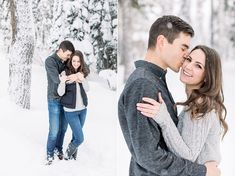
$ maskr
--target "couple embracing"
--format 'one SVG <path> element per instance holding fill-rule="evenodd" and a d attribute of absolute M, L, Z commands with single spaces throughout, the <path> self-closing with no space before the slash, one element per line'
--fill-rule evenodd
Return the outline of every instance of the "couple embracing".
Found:
<path fill-rule="evenodd" d="M 89 88 L 86 78 L 89 72 L 85 64 L 82 52 L 78 50 L 75 50 L 73 45 L 70 41 L 66 41 L 61 42 L 57 51 L 46 59 L 45 64 L 45 69 L 46 67 L 48 85 L 47 90 L 48 109 L 49 115 L 49 132 L 47 142 L 47 153 L 46 164 L 49 165 L 53 162 L 55 154 L 61 160 L 65 159 L 66 160 L 76 159 L 78 146 L 83 142 L 84 138 L 82 128 L 84 124 L 86 116 L 87 110 L 87 106 L 88 102 L 86 93 Z M 72 138 L 66 150 L 65 155 L 63 152 L 63 143 L 68 124 L 72 131 Z"/>
<path fill-rule="evenodd" d="M 148 48 L 144 60 L 136 61 L 135 64 L 136 68 L 127 81 L 124 89 L 119 99 L 118 108 L 118 113 L 120 125 L 127 145 L 131 154 L 131 159 L 129 171 L 129 176 L 220 176 L 220 171 L 218 167 L 221 159 L 220 152 L 220 142 L 221 138 L 226 132 L 228 127 L 225 121 L 226 109 L 223 103 L 224 101 L 222 86 L 222 74 L 221 61 L 217 52 L 213 49 L 203 45 L 199 45 L 195 47 L 189 52 L 190 41 L 194 34 L 193 28 L 187 23 L 178 17 L 169 15 L 158 18 L 152 25 L 149 32 Z M 179 73 L 181 67 L 180 75 L 180 79 L 185 85 L 185 92 L 188 98 L 183 102 L 179 102 L 175 103 L 167 86 L 166 77 L 167 68 Z M 176 106 L 179 105 L 183 106 L 182 112 L 178 116 Z"/>

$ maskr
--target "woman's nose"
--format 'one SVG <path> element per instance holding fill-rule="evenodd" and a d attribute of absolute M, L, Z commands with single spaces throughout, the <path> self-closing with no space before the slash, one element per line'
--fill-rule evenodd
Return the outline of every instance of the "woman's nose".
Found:
<path fill-rule="evenodd" d="M 192 68 L 192 63 L 190 62 L 186 64 L 185 67 L 186 69 L 191 70 Z"/>

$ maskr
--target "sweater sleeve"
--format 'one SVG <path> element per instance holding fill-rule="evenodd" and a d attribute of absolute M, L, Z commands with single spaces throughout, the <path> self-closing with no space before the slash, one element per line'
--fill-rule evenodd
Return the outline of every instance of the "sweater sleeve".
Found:
<path fill-rule="evenodd" d="M 48 75 L 51 79 L 53 82 L 53 83 L 58 84 L 60 83 L 59 76 L 59 72 L 56 64 L 50 57 L 46 59 L 45 63 L 45 67 Z"/>
<path fill-rule="evenodd" d="M 212 126 L 213 122 L 216 118 L 215 116 L 211 117 L 211 113 L 205 115 L 207 116 L 199 119 L 191 119 L 190 114 L 189 112 L 185 112 L 183 117 L 179 120 L 183 121 L 182 129 L 180 129 L 182 133 L 181 136 L 177 128 L 174 124 L 167 110 L 165 103 L 163 103 L 160 108 L 160 110 L 156 117 L 154 119 L 160 126 L 162 130 L 164 139 L 165 139 L 167 145 L 172 152 L 176 154 L 176 155 L 194 162 L 198 157 L 202 149 L 205 144 L 206 140 L 208 140 L 209 133 Z"/>
<path fill-rule="evenodd" d="M 196 176 L 196 175 L 205 176 L 206 172 L 205 166 L 196 164 L 189 161 L 176 156 L 176 155 L 161 148 L 159 144 L 161 134 L 157 126 L 156 122 L 152 119 L 144 117 L 136 108 L 136 103 L 141 101 L 142 97 L 146 96 L 155 99 L 157 94 L 156 88 L 153 87 L 152 83 L 144 79 L 138 79 L 128 88 L 123 97 L 124 107 L 123 107 L 126 118 L 125 126 L 123 127 L 125 136 L 125 131 L 131 134 L 127 136 L 128 140 L 128 145 L 134 159 L 139 165 L 155 175 L 161 175 L 166 172 L 168 176 L 169 175 L 174 175 L 181 176 L 185 175 Z"/>
<path fill-rule="evenodd" d="M 213 121 L 212 127 L 206 140 L 206 142 L 201 151 L 198 158 L 197 157 L 197 162 L 203 164 L 209 161 L 215 161 L 218 163 L 220 163 L 221 159 L 221 153 L 220 149 L 221 139 L 221 132 L 222 132 L 219 118 L 217 117 L 215 112 L 213 110 L 208 116 L 209 119 L 210 117 Z"/>
<path fill-rule="evenodd" d="M 65 81 L 64 83 L 62 82 L 60 82 L 58 86 L 57 92 L 59 96 L 63 96 L 65 93 L 65 89 L 66 85 Z M 61 74 L 61 75 L 65 75 L 65 71 L 64 70 Z"/>
<path fill-rule="evenodd" d="M 83 87 L 86 93 L 87 92 L 89 91 L 89 85 L 87 79 L 85 78 L 82 82 Z"/>

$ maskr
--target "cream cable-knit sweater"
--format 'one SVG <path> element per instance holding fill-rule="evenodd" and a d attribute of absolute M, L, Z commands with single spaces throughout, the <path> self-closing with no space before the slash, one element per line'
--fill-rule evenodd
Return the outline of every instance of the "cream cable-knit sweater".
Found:
<path fill-rule="evenodd" d="M 219 119 L 215 111 L 213 110 L 205 115 L 205 117 L 198 119 L 191 119 L 190 112 L 186 112 L 183 110 L 179 116 L 178 126 L 176 127 L 171 118 L 167 110 L 165 103 L 164 102 L 161 106 L 159 111 L 156 117 L 153 119 L 158 123 L 162 130 L 163 136 L 168 147 L 170 151 L 176 154 L 176 155 L 194 162 L 195 161 L 200 164 L 203 164 L 208 161 L 215 161 L 219 163 L 221 159 L 220 150 L 220 146 L 221 128 Z"/>

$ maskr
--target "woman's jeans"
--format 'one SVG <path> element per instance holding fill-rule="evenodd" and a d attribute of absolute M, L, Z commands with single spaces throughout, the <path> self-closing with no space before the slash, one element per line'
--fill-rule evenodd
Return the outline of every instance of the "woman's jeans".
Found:
<path fill-rule="evenodd" d="M 52 156 L 54 155 L 54 151 L 55 149 L 59 150 L 57 151 L 63 154 L 62 149 L 65 133 L 67 129 L 68 124 L 65 118 L 64 113 L 63 106 L 61 105 L 59 100 L 48 100 L 49 121 L 49 131 L 47 143 L 47 155 Z"/>
<path fill-rule="evenodd" d="M 83 126 L 85 121 L 87 110 L 88 109 L 83 109 L 83 110 L 71 112 L 66 112 L 65 110 L 65 115 L 66 119 L 70 126 L 72 131 L 72 138 L 71 143 L 76 147 L 77 147 L 84 141 L 84 137 L 82 129 Z"/>

